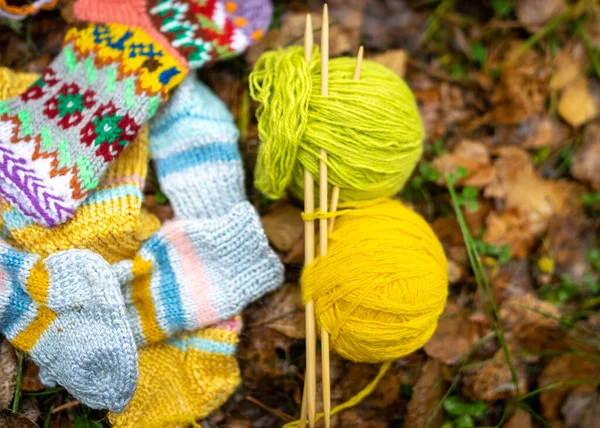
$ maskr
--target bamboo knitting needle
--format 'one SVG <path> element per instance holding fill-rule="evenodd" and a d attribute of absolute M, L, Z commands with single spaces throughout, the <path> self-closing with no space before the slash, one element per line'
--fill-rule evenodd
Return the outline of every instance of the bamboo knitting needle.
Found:
<path fill-rule="evenodd" d="M 329 334 L 325 328 L 321 326 L 321 341 L 322 375 L 323 403 L 325 424 L 326 428 L 330 428 L 331 396 L 330 367 L 330 355 Z M 328 96 L 328 73 L 329 51 L 329 28 L 328 7 L 325 2 L 323 9 L 321 39 L 321 96 Z M 322 213 L 326 213 L 328 209 L 328 185 L 327 154 L 325 150 L 321 149 L 320 154 L 319 184 L 320 210 Z M 319 228 L 320 256 L 323 257 L 327 254 L 328 228 L 328 219 L 321 217 Z"/>
<path fill-rule="evenodd" d="M 364 47 L 360 46 L 357 56 L 357 61 L 354 72 L 353 80 L 359 80 L 360 78 L 361 67 L 363 59 L 364 53 Z M 337 211 L 338 202 L 339 202 L 340 189 L 338 186 L 334 186 L 332 190 L 330 212 L 334 212 Z M 335 223 L 335 217 L 331 217 L 329 221 L 328 231 L 331 233 L 333 231 Z"/>
<path fill-rule="evenodd" d="M 316 417 L 316 334 L 314 304 L 312 300 L 307 303 L 305 310 L 306 326 L 306 372 L 301 414 L 301 427 L 306 427 L 306 417 L 308 411 L 309 426 L 314 428 Z M 305 223 L 305 266 L 308 266 L 314 259 L 315 244 L 314 240 L 315 236 L 315 224 L 314 220 L 307 220 Z M 313 178 L 309 170 L 305 168 L 304 173 L 304 209 L 305 213 L 310 214 L 314 213 L 314 183 Z M 314 42 L 313 38 L 312 23 L 311 15 L 307 13 L 304 40 L 305 61 L 311 61 Z"/>

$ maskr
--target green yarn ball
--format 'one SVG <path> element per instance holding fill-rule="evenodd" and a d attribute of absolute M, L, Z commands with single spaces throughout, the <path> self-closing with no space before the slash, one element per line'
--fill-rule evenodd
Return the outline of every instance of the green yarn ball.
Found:
<path fill-rule="evenodd" d="M 328 184 L 340 187 L 340 200 L 345 201 L 363 200 L 395 195 L 403 186 L 411 174 L 422 153 L 423 126 L 413 94 L 404 81 L 392 71 L 380 64 L 366 60 L 362 63 L 360 80 L 353 81 L 356 58 L 337 58 L 329 61 L 329 96 L 321 96 L 321 59 L 319 51 L 315 48 L 311 62 L 305 62 L 302 46 L 263 53 L 250 76 L 250 96 L 260 103 L 257 113 L 259 136 L 261 141 L 255 173 L 255 186 L 271 199 L 280 199 L 287 191 L 301 200 L 304 196 L 304 168 L 308 169 L 317 181 L 321 148 L 327 152 Z"/>

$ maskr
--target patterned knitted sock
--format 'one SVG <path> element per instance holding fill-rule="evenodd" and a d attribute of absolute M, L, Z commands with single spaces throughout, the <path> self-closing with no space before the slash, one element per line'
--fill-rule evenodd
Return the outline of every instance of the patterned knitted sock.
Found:
<path fill-rule="evenodd" d="M 229 111 L 220 99 L 193 75 L 189 75 L 169 101 L 150 124 L 150 152 L 154 162 L 162 191 L 167 195 L 173 207 L 176 218 L 182 219 L 203 218 L 215 218 L 225 215 L 237 204 L 246 199 L 244 188 L 243 169 L 237 143 L 239 134 Z"/>
<path fill-rule="evenodd" d="M 63 50 L 43 74 L 41 78 L 19 97 L 0 103 L 0 193 L 25 216 L 47 227 L 53 227 L 71 218 L 89 191 L 96 188 L 107 167 L 138 134 L 142 125 L 154 115 L 158 106 L 167 98 L 169 91 L 183 80 L 189 67 L 199 67 L 211 60 L 233 55 L 251 42 L 238 27 L 245 22 L 233 20 L 234 6 L 227 12 L 222 3 L 200 5 L 192 0 L 171 1 L 143 0 L 130 1 L 112 0 L 82 0 L 76 8 L 78 15 L 85 19 L 112 23 L 91 25 L 83 29 L 71 29 L 66 35 Z M 248 16 L 247 7 L 238 7 Z"/>
<path fill-rule="evenodd" d="M 131 327 L 139 347 L 158 342 L 184 331 L 194 331 L 238 314 L 242 308 L 279 286 L 283 280 L 283 267 L 278 257 L 269 246 L 258 216 L 253 207 L 246 201 L 235 205 L 227 215 L 216 219 L 174 220 L 166 223 L 145 244 L 133 260 L 120 262 L 112 266 L 121 283 Z"/>
<path fill-rule="evenodd" d="M 189 61 L 190 69 L 199 68 L 208 62 L 230 58 L 242 52 L 249 46 L 260 39 L 269 25 L 272 14 L 272 5 L 270 0 L 91 0 L 78 0 L 74 7 L 75 14 L 79 19 L 91 22 L 104 23 L 117 22 L 130 26 L 140 28 L 164 46 L 170 46 L 169 52 L 180 60 Z"/>
<path fill-rule="evenodd" d="M 241 326 L 241 317 L 236 317 L 219 324 L 191 334 L 185 334 L 153 346 L 140 349 L 140 375 L 136 393 L 125 411 L 121 414 L 108 414 L 113 428 L 186 428 L 198 420 L 204 418 L 225 403 L 240 383 L 240 370 L 234 355 Z"/>
<path fill-rule="evenodd" d="M 88 249 L 102 256 L 110 263 L 134 257 L 141 244 L 141 240 L 145 240 L 161 226 L 156 217 L 142 210 L 143 188 L 147 172 L 148 158 L 147 126 L 144 126 L 139 136 L 108 169 L 99 185 L 84 202 L 69 221 L 52 229 L 48 229 L 30 220 L 14 209 L 7 202 L 0 203 L 0 236 L 18 248 L 44 257 L 56 252 L 72 249 Z M 37 79 L 38 75 L 13 72 L 6 68 L 0 66 L 0 101 L 18 95 Z"/>
<path fill-rule="evenodd" d="M 107 408 L 114 411 L 122 411 L 134 393 L 138 374 L 137 351 L 132 333 L 126 317 L 122 295 L 108 264 L 100 257 L 88 251 L 74 250 L 59 253 L 42 259 L 38 256 L 20 252 L 0 241 L 0 330 L 14 346 L 28 353 L 40 368 L 39 377 L 46 386 L 62 385 L 75 397 L 92 408 Z"/>

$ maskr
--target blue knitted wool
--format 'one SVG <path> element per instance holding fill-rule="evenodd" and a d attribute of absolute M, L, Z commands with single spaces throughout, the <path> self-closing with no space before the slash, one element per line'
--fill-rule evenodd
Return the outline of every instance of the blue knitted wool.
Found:
<path fill-rule="evenodd" d="M 92 408 L 106 408 L 118 412 L 123 410 L 134 393 L 138 376 L 137 351 L 133 335 L 126 318 L 123 299 L 116 279 L 107 262 L 99 256 L 84 250 L 73 250 L 57 253 L 41 260 L 40 256 L 19 252 L 0 240 L 0 330 L 15 347 L 28 353 L 40 369 L 40 378 L 46 386 L 62 385 L 77 399 Z"/>
<path fill-rule="evenodd" d="M 245 200 L 244 184 L 242 163 L 237 144 L 239 133 L 227 108 L 219 98 L 194 75 L 190 75 L 184 81 L 166 105 L 159 112 L 150 125 L 149 143 L 151 156 L 154 161 L 161 188 L 170 200 L 177 218 L 212 218 L 224 215 L 236 204 Z"/>
<path fill-rule="evenodd" d="M 247 305 L 281 285 L 283 281 L 283 266 L 275 252 L 270 248 L 257 213 L 245 197 L 242 163 L 237 145 L 238 131 L 226 106 L 203 84 L 194 76 L 188 76 L 150 125 L 149 145 L 162 189 L 172 202 L 176 220 L 167 223 L 145 244 L 134 260 L 121 262 L 113 266 L 122 284 L 131 326 L 139 346 L 157 342 L 183 331 L 194 331 L 235 315 Z"/>
<path fill-rule="evenodd" d="M 236 315 L 247 305 L 280 286 L 283 280 L 283 267 L 278 257 L 269 246 L 257 213 L 248 201 L 244 201 L 235 205 L 226 215 L 216 218 L 175 220 L 167 222 L 142 248 L 134 260 L 116 263 L 112 267 L 122 285 L 130 323 L 139 347 L 161 341 L 183 331 L 195 331 Z"/>

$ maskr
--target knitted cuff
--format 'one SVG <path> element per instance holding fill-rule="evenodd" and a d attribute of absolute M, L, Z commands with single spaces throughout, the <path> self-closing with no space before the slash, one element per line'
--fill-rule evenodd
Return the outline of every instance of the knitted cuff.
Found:
<path fill-rule="evenodd" d="M 245 200 L 244 184 L 242 163 L 237 145 L 239 133 L 227 108 L 213 92 L 191 75 L 182 84 L 180 90 L 176 91 L 168 104 L 164 106 L 150 126 L 150 151 L 155 164 L 161 187 L 171 201 L 176 217 L 182 219 L 205 218 L 216 218 L 227 214 L 236 204 Z"/>
<path fill-rule="evenodd" d="M 183 331 L 193 331 L 235 315 L 245 306 L 280 285 L 283 279 L 283 268 L 278 257 L 270 248 L 256 212 L 248 202 L 238 203 L 225 217 L 208 220 L 184 220 L 168 222 L 143 246 L 135 260 L 113 264 L 113 270 L 121 282 L 131 325 L 139 347 L 159 341 Z"/>

